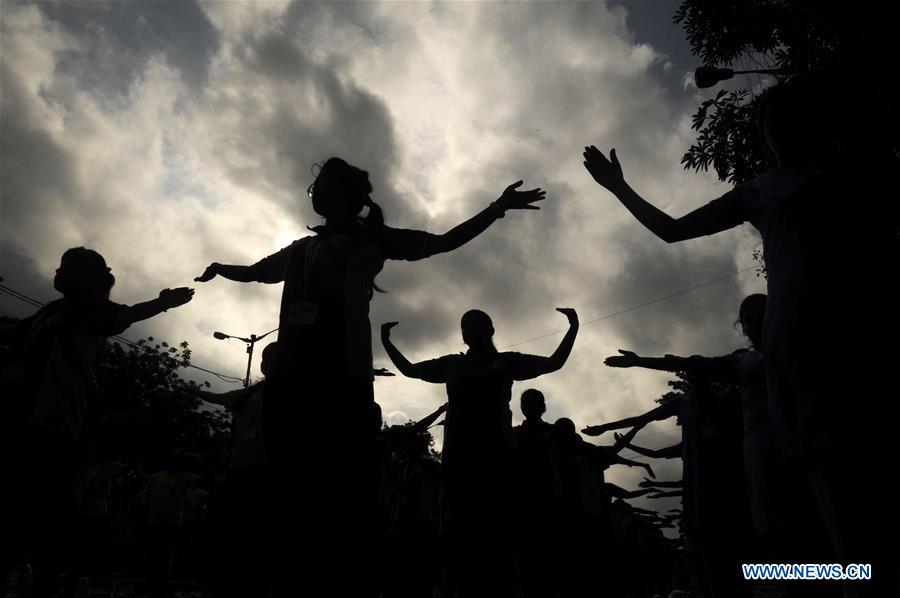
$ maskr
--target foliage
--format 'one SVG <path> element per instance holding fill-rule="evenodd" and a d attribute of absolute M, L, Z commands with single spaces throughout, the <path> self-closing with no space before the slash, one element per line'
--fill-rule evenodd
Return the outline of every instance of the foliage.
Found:
<path fill-rule="evenodd" d="M 883 120 L 879 134 L 896 148 L 897 132 L 897 69 L 892 63 L 897 55 L 898 36 L 891 30 L 895 21 L 890 14 L 890 3 L 851 3 L 822 0 L 684 0 L 672 20 L 684 29 L 693 52 L 705 65 L 734 67 L 739 70 L 758 69 L 776 69 L 788 74 L 829 72 L 831 84 L 827 92 L 830 98 L 822 98 L 836 105 L 860 104 L 870 119 Z M 720 91 L 715 98 L 703 102 L 694 116 L 692 126 L 699 134 L 682 159 L 685 169 L 708 170 L 711 165 L 721 180 L 737 184 L 748 180 L 764 171 L 769 162 L 756 138 L 754 113 L 760 89 L 752 89 L 748 80 L 747 87 L 728 92 Z M 854 125 L 862 115 L 853 113 Z"/>
<path fill-rule="evenodd" d="M 191 351 L 186 341 L 174 348 L 164 341 L 154 344 L 151 337 L 126 346 L 115 342 L 109 342 L 98 369 L 98 382 L 102 400 L 101 411 L 112 424 L 104 427 L 104 452 L 128 456 L 152 466 L 163 465 L 168 454 L 173 450 L 181 448 L 193 453 L 217 455 L 229 442 L 230 418 L 222 412 L 204 409 L 196 391 L 209 386 L 208 381 L 201 385 L 181 377 L 180 370 L 190 365 Z"/>

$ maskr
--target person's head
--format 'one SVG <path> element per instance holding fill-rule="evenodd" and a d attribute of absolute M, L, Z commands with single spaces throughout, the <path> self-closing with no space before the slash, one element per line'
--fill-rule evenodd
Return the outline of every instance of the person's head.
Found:
<path fill-rule="evenodd" d="M 490 317 L 484 311 L 472 309 L 466 312 L 461 319 L 461 330 L 464 343 L 472 349 L 481 350 L 496 351 L 492 340 L 494 333 L 493 323 Z"/>
<path fill-rule="evenodd" d="M 54 288 L 65 296 L 83 299 L 108 299 L 110 291 L 115 283 L 115 279 L 101 254 L 93 250 L 82 247 L 75 247 L 66 251 L 62 257 L 54 279 Z"/>
<path fill-rule="evenodd" d="M 546 411 L 545 399 L 543 393 L 535 389 L 528 389 L 522 393 L 520 401 L 521 411 L 527 420 L 540 420 L 542 416 Z"/>
<path fill-rule="evenodd" d="M 277 345 L 277 341 L 273 341 L 265 346 L 261 355 L 261 360 L 260 369 L 263 375 L 267 376 Z"/>
<path fill-rule="evenodd" d="M 366 205 L 370 211 L 363 221 L 367 224 L 383 225 L 383 215 L 380 207 L 371 200 L 370 196 L 372 189 L 368 172 L 351 165 L 341 158 L 333 157 L 325 161 L 307 192 L 312 201 L 315 212 L 332 222 L 342 222 L 355 218 Z"/>
<path fill-rule="evenodd" d="M 767 299 L 767 295 L 763 294 L 751 294 L 742 301 L 739 311 L 739 322 L 742 328 L 744 335 L 748 338 L 755 349 L 761 348 L 761 344 L 763 321 L 765 313 Z"/>
<path fill-rule="evenodd" d="M 577 435 L 575 423 L 571 419 L 567 418 L 560 418 L 553 424 L 562 430 L 567 434 L 571 436 L 573 435 Z"/>
<path fill-rule="evenodd" d="M 828 97 L 816 92 L 816 87 L 811 77 L 794 79 L 774 86 L 766 90 L 758 102 L 755 113 L 757 133 L 777 164 L 791 166 L 805 166 L 817 159 L 824 149 L 826 137 L 831 125 L 828 121 L 826 102 Z"/>

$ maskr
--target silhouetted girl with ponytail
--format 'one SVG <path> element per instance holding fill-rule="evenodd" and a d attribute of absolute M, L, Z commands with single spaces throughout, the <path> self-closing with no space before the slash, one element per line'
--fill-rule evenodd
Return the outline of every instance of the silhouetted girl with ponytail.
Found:
<path fill-rule="evenodd" d="M 363 595 L 372 590 L 364 585 L 372 575 L 359 569 L 372 560 L 370 541 L 375 507 L 374 461 L 375 431 L 370 421 L 373 398 L 372 356 L 369 302 L 377 288 L 374 281 L 387 259 L 414 261 L 456 249 L 473 239 L 510 209 L 539 209 L 532 204 L 545 198 L 543 190 L 517 191 L 521 181 L 509 186 L 494 203 L 443 235 L 385 226 L 381 208 L 372 201 L 368 173 L 339 158 L 327 159 L 308 191 L 315 211 L 326 219 L 324 225 L 312 228 L 314 235 L 302 238 L 251 266 L 211 264 L 197 280 L 204 283 L 219 275 L 238 282 L 284 283 L 280 313 L 278 346 L 269 372 L 264 403 L 268 459 L 275 471 L 276 497 L 293 497 L 279 506 L 283 520 L 277 533 L 304 536 L 306 544 L 317 546 L 314 554 L 304 550 L 303 573 L 327 580 L 335 594 Z M 299 560 L 289 550 L 279 568 L 286 578 L 276 582 L 276 593 L 293 594 L 287 571 L 295 575 Z M 303 498 L 298 505 L 290 488 L 300 473 Z M 340 434 L 329 422 L 342 422 Z M 346 570 L 359 571 L 357 575 L 345 575 Z M 367 207 L 369 213 L 363 218 L 359 213 Z"/>

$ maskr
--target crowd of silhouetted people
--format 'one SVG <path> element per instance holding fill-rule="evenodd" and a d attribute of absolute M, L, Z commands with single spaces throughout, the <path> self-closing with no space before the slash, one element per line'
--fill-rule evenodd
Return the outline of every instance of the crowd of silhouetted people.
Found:
<path fill-rule="evenodd" d="M 442 235 L 387 226 L 366 172 L 337 157 L 323 162 L 307 193 L 323 222 L 312 233 L 249 266 L 211 263 L 195 281 L 283 284 L 278 339 L 263 353 L 264 382 L 226 394 L 200 393 L 203 399 L 232 412 L 231 444 L 224 460 L 174 445 L 167 465 L 156 472 L 97 452 L 97 436 L 104 423 L 97 406 L 96 363 L 108 337 L 192 299 L 193 288 L 164 289 L 156 299 L 126 307 L 109 300 L 114 278 L 100 253 L 80 247 L 64 252 L 53 285 L 63 296 L 3 330 L 3 344 L 12 349 L 3 371 L 1 574 L 19 584 L 27 572 L 32 597 L 77 595 L 92 576 L 132 574 L 147 579 L 146 591 L 159 597 L 169 593 L 171 574 L 203 579 L 213 596 L 554 597 L 750 596 L 756 585 L 743 578 L 740 563 L 864 563 L 872 566 L 871 581 L 784 582 L 787 595 L 888 596 L 898 592 L 898 462 L 891 438 L 899 418 L 891 377 L 896 363 L 896 152 L 835 116 L 842 109 L 823 100 L 834 81 L 809 74 L 769 88 L 759 102 L 757 129 L 773 163 L 767 172 L 678 219 L 646 202 L 627 182 L 615 151 L 584 148 L 584 167 L 643 225 L 667 244 L 707 236 L 749 222 L 762 234 L 768 294 L 752 294 L 734 309 L 749 346 L 724 355 L 643 357 L 625 349 L 605 360 L 607 367 L 637 367 L 678 373 L 675 389 L 643 414 L 583 427 L 589 437 L 621 429 L 610 444 L 589 444 L 570 418 L 543 421 L 547 398 L 534 387 L 520 394 L 523 424 L 512 427 L 513 384 L 559 371 L 573 350 L 580 323 L 575 309 L 558 308 L 570 327 L 550 357 L 500 351 L 493 345 L 493 321 L 483 310 L 462 313 L 461 334 L 468 351 L 413 363 L 393 343 L 394 322 L 381 325 L 381 344 L 398 372 L 407 377 L 446 386 L 447 403 L 419 422 L 385 427 L 375 397 L 370 304 L 385 260 L 415 261 L 455 250 L 476 238 L 512 210 L 537 210 L 546 192 L 512 184 L 489 206 Z M 644 425 L 676 417 L 683 438 L 676 445 L 649 449 L 640 439 Z M 621 456 L 626 448 L 649 459 L 682 459 L 682 479 L 657 481 L 650 463 Z M 643 468 L 648 476 L 638 490 L 607 483 L 605 470 L 616 465 Z M 664 513 L 637 508 L 627 501 L 641 495 L 681 497 L 683 509 Z M 445 433 L 440 457 L 430 450 L 428 427 L 441 424 Z M 616 402 L 616 388 L 591 392 Z M 662 534 L 676 528 L 683 542 Z"/>

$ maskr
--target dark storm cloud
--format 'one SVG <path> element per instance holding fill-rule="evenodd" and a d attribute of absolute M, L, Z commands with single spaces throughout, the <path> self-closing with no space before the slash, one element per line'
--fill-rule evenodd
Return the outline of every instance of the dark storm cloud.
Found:
<path fill-rule="evenodd" d="M 687 126 L 693 96 L 677 96 L 660 74 L 664 60 L 648 34 L 632 34 L 626 14 L 597 3 L 292 3 L 214 2 L 202 5 L 167 3 L 71 5 L 4 11 L 3 68 L 3 267 L 23 277 L 41 275 L 47 299 L 54 262 L 68 245 L 100 242 L 121 281 L 113 293 L 120 301 L 144 300 L 164 286 L 187 284 L 211 261 L 251 263 L 306 233 L 305 225 L 320 223 L 305 195 L 312 164 L 336 154 L 368 170 L 389 225 L 442 233 L 483 209 L 516 179 L 549 192 L 540 212 L 512 212 L 463 249 L 418 263 L 388 262 L 377 282 L 389 292 L 374 297 L 371 314 L 376 364 L 388 365 L 377 337 L 380 322 L 397 319 L 396 344 L 414 360 L 463 350 L 458 318 L 475 306 L 493 315 L 500 348 L 556 331 L 561 334 L 516 346 L 512 350 L 549 355 L 567 325 L 555 306 L 576 306 L 583 322 L 722 276 L 750 258 L 746 238 L 731 234 L 670 246 L 649 235 L 581 166 L 582 146 L 617 147 L 629 181 L 646 197 L 676 217 L 723 192 L 711 176 L 682 173 L 677 160 L 693 138 Z M 627 314 L 583 326 L 567 367 L 532 384 L 549 392 L 553 416 L 570 416 L 580 425 L 642 412 L 666 389 L 664 375 L 603 368 L 602 357 L 620 347 L 656 354 L 730 351 L 742 341 L 731 326 L 746 279 L 731 279 Z M 195 302 L 127 332 L 192 342 L 199 364 L 242 376 L 245 356 L 241 346 L 210 340 L 214 329 L 238 335 L 266 332 L 276 325 L 280 287 L 215 281 L 198 287 Z M 375 391 L 384 408 L 420 417 L 444 399 L 443 387 L 395 378 L 379 381 Z"/>
<path fill-rule="evenodd" d="M 210 57 L 219 50 L 219 35 L 197 2 L 190 0 L 167 2 L 147 0 L 133 0 L 128 2 L 112 1 L 41 2 L 36 3 L 45 16 L 57 23 L 67 32 L 85 43 L 77 52 L 70 52 L 61 58 L 59 68 L 66 71 L 77 71 L 79 80 L 84 89 L 122 95 L 141 73 L 148 56 L 161 52 L 171 66 L 178 69 L 184 79 L 191 87 L 199 88 L 205 83 Z"/>

